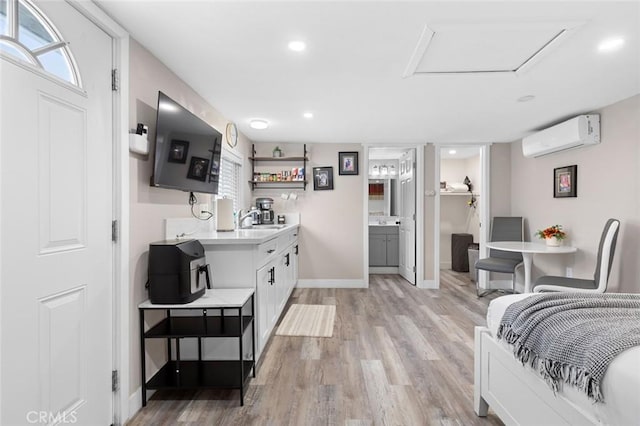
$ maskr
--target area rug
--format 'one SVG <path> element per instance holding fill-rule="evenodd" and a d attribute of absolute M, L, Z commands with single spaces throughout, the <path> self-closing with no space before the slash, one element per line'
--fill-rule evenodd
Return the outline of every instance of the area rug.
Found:
<path fill-rule="evenodd" d="M 335 315 L 336 309 L 336 305 L 315 305 L 293 304 L 290 307 L 277 330 L 275 335 L 286 336 L 330 337 L 333 333 Z"/>

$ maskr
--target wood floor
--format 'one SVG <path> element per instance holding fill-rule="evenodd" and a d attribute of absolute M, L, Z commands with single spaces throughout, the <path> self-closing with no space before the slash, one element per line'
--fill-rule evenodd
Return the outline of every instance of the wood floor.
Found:
<path fill-rule="evenodd" d="M 396 275 L 371 275 L 369 289 L 295 289 L 288 304 L 336 304 L 336 319 L 333 338 L 272 336 L 259 365 L 256 378 L 251 380 L 246 392 L 244 408 L 239 406 L 239 391 L 158 391 L 147 404 L 128 424 L 133 425 L 469 425 L 498 425 L 503 424 L 492 413 L 486 418 L 478 418 L 473 411 L 473 329 L 475 325 L 484 324 L 487 304 L 493 295 L 478 299 L 467 275 L 442 270 L 440 290 L 418 290 Z"/>

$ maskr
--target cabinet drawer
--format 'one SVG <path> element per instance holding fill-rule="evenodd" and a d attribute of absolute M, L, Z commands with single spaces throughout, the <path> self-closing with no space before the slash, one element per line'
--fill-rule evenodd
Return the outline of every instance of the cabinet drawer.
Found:
<path fill-rule="evenodd" d="M 398 235 L 399 231 L 399 227 L 397 226 L 369 226 L 369 234 L 372 235 L 382 235 L 380 234 L 389 235 Z"/>
<path fill-rule="evenodd" d="M 258 245 L 257 261 L 259 266 L 263 265 L 268 262 L 275 257 L 278 250 L 279 242 L 279 238 L 275 238 L 273 239 Z"/>

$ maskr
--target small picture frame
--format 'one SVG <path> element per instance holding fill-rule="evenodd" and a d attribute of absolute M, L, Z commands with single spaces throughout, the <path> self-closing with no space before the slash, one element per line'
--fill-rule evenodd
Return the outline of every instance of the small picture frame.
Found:
<path fill-rule="evenodd" d="M 572 165 L 554 169 L 554 198 L 560 198 L 577 197 L 577 165 Z"/>
<path fill-rule="evenodd" d="M 189 141 L 177 140 L 173 139 L 171 142 L 168 157 L 168 162 L 185 164 L 188 155 L 189 145 Z"/>
<path fill-rule="evenodd" d="M 313 167 L 314 190 L 333 190 L 333 167 Z"/>
<path fill-rule="evenodd" d="M 339 152 L 339 175 L 359 175 L 358 162 L 358 152 Z"/>
<path fill-rule="evenodd" d="M 205 158 L 199 157 L 191 157 L 190 165 L 187 176 L 186 178 L 205 182 L 209 171 L 209 164 L 210 160 Z"/>

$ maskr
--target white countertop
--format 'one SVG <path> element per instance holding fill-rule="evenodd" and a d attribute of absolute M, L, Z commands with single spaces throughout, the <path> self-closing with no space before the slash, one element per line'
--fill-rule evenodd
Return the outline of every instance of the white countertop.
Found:
<path fill-rule="evenodd" d="M 371 227 L 390 226 L 397 227 L 400 225 L 395 222 L 381 223 L 370 223 L 367 225 Z"/>
<path fill-rule="evenodd" d="M 198 233 L 188 236 L 187 239 L 197 239 L 202 245 L 229 244 L 260 244 L 289 231 L 299 228 L 299 224 L 285 224 L 283 228 L 277 229 L 260 229 L 260 227 L 248 229 L 238 229 L 233 231 L 223 232 L 218 232 L 214 231 Z"/>
<path fill-rule="evenodd" d="M 146 300 L 137 306 L 142 309 L 195 309 L 218 308 L 241 308 L 254 293 L 254 289 L 250 288 L 233 288 L 229 289 L 207 289 L 204 295 L 194 301 L 184 304 L 154 304 Z"/>

